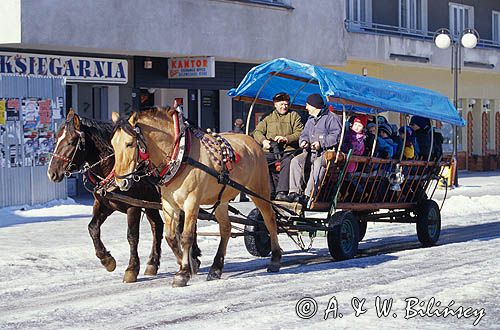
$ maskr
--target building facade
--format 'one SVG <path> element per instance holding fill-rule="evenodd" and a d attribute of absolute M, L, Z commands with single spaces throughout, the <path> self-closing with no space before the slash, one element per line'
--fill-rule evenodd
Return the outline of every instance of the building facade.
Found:
<path fill-rule="evenodd" d="M 221 131 L 230 130 L 235 117 L 245 117 L 248 105 L 233 102 L 225 93 L 235 86 L 252 66 L 277 57 L 285 57 L 341 70 L 429 88 L 453 98 L 453 76 L 451 72 L 451 50 L 438 49 L 433 42 L 434 32 L 441 28 L 447 28 L 455 35 L 467 28 L 476 28 L 481 39 L 474 49 L 461 48 L 462 64 L 458 88 L 459 109 L 469 125 L 460 130 L 458 148 L 461 168 L 486 169 L 499 167 L 500 105 L 499 21 L 500 3 L 494 0 L 431 0 L 189 0 L 104 0 L 82 1 L 48 0 L 2 0 L 0 10 L 8 15 L 0 23 L 0 55 L 9 56 L 0 62 L 0 69 L 19 75 L 30 69 L 15 64 L 17 57 L 43 58 L 35 71 L 48 74 L 61 72 L 67 77 L 66 108 L 73 107 L 83 116 L 107 120 L 112 111 L 119 110 L 123 115 L 147 105 L 170 105 L 174 99 L 181 100 L 186 117 L 204 128 L 212 127 Z M 442 130 L 447 142 L 446 150 L 451 150 L 451 128 L 444 126 Z M 202 67 L 184 67 L 183 62 L 199 58 Z M 74 75 L 67 67 L 67 60 L 75 64 Z M 116 70 L 109 74 L 102 66 L 109 64 Z M 399 125 L 400 118 L 390 117 Z M 120 62 L 123 70 L 116 71 Z"/>
<path fill-rule="evenodd" d="M 452 62 L 452 49 L 439 49 L 434 43 L 435 34 L 443 28 L 448 29 L 456 42 L 460 42 L 460 34 L 467 29 L 475 29 L 480 37 L 476 47 L 469 49 L 460 46 L 460 56 L 458 78 L 458 109 L 468 125 L 458 131 L 458 150 L 459 168 L 474 170 L 488 170 L 500 168 L 500 11 L 500 2 L 493 0 L 476 1 L 472 0 L 448 1 L 442 0 L 345 0 L 347 62 L 338 69 L 419 86 L 437 91 L 454 100 L 454 77 L 451 70 Z M 453 132 L 452 128 L 445 125 L 442 129 L 445 139 L 445 150 L 451 151 Z M 399 118 L 391 118 L 396 122 Z"/>

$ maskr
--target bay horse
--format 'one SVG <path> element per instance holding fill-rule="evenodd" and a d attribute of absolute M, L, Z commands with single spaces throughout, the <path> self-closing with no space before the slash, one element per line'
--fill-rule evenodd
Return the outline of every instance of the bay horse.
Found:
<path fill-rule="evenodd" d="M 80 117 L 70 108 L 63 125 L 58 129 L 56 136 L 57 142 L 46 174 L 52 182 L 60 182 L 66 174 L 83 168 L 84 164 L 88 163 L 92 168 L 83 173 L 91 180 L 100 181 L 99 178 L 110 178 L 114 164 L 113 150 L 111 146 L 111 139 L 113 128 L 111 124 Z M 139 257 L 137 251 L 139 236 L 139 228 L 142 208 L 123 203 L 94 192 L 94 198 L 92 218 L 88 226 L 88 230 L 93 242 L 96 254 L 105 268 L 112 273 L 116 267 L 116 261 L 109 251 L 105 248 L 100 236 L 100 228 L 105 221 L 115 210 L 126 214 L 128 226 L 127 237 L 130 247 L 130 259 L 123 280 L 128 283 L 136 281 L 140 268 Z M 152 276 L 156 275 L 160 264 L 161 250 L 161 244 L 163 233 L 163 221 L 158 210 L 146 208 L 144 212 L 151 226 L 153 237 L 153 242 L 151 251 L 144 274 Z M 146 181 L 142 181 L 123 195 L 152 202 L 160 202 L 160 196 L 157 188 Z M 201 254 L 196 244 L 193 250 L 193 258 L 198 258 Z"/>
<path fill-rule="evenodd" d="M 115 124 L 115 132 L 111 141 L 115 154 L 115 181 L 122 191 L 126 191 L 131 188 L 134 175 L 145 159 L 154 168 L 168 174 L 170 170 L 164 171 L 169 166 L 161 168 L 163 164 L 181 163 L 181 159 L 174 159 L 173 155 L 180 150 L 185 150 L 181 166 L 175 175 L 166 182 L 159 181 L 165 223 L 166 239 L 178 260 L 181 268 L 175 275 L 172 283 L 173 287 L 186 286 L 192 275 L 196 273 L 196 266 L 190 255 L 195 235 L 197 218 L 200 205 L 214 205 L 220 198 L 220 202 L 214 212 L 220 231 L 220 243 L 206 280 L 218 279 L 221 277 L 227 245 L 232 230 L 228 214 L 228 202 L 241 192 L 229 186 L 222 190 L 222 184 L 207 171 L 184 161 L 193 160 L 205 167 L 220 172 L 222 168 L 220 160 L 202 141 L 202 136 L 216 143 L 215 138 L 198 130 L 198 135 L 194 134 L 195 128 L 189 126 L 179 129 L 183 124 L 182 116 L 173 108 L 155 107 L 144 111 L 134 113 L 127 119 L 120 119 L 118 113 L 113 113 L 112 119 Z M 222 137 L 227 140 L 234 151 L 240 158 L 237 163 L 233 163 L 229 177 L 267 200 L 271 199 L 268 177 L 268 166 L 262 150 L 252 137 L 243 134 L 221 133 Z M 270 236 L 272 253 L 271 262 L 268 266 L 268 272 L 278 272 L 280 267 L 281 250 L 278 242 L 276 216 L 270 204 L 266 201 L 255 197 L 251 197 L 263 217 Z M 185 214 L 185 222 L 181 237 L 176 231 L 179 215 L 182 210 Z M 179 146 L 182 136 L 186 137 L 184 146 Z"/>

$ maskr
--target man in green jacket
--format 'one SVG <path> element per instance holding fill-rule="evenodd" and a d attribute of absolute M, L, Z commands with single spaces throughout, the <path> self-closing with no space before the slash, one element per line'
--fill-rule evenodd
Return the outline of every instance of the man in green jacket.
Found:
<path fill-rule="evenodd" d="M 295 112 L 289 111 L 289 106 L 290 96 L 286 93 L 278 93 L 273 98 L 274 105 L 275 109 L 259 123 L 253 133 L 254 139 L 263 147 L 268 163 L 274 163 L 270 168 L 270 179 L 272 196 L 279 200 L 285 200 L 288 194 L 289 186 L 290 163 L 298 147 L 298 141 L 303 128 L 300 116 Z M 278 174 L 275 164 L 278 159 L 280 164 Z"/>

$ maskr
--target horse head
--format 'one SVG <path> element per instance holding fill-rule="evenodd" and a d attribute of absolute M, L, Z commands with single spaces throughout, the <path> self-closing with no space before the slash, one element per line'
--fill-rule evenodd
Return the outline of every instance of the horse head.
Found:
<path fill-rule="evenodd" d="M 70 109 L 66 117 L 65 123 L 58 130 L 56 134 L 57 142 L 48 167 L 47 175 L 50 180 L 54 182 L 59 182 L 73 170 L 79 169 L 83 162 L 84 158 L 85 135 L 81 130 L 81 124 L 80 119 L 73 109 Z"/>
<path fill-rule="evenodd" d="M 134 181 L 140 180 L 140 177 L 149 173 L 144 174 L 144 165 L 155 168 L 155 164 L 158 165 L 165 159 L 166 155 L 174 141 L 172 140 L 174 127 L 172 118 L 173 114 L 176 110 L 171 108 L 160 108 L 156 107 L 139 113 L 135 112 L 127 119 L 121 119 L 115 111 L 112 115 L 112 119 L 115 126 L 114 132 L 111 143 L 115 153 L 115 161 L 114 170 L 116 183 L 121 190 L 129 190 Z"/>

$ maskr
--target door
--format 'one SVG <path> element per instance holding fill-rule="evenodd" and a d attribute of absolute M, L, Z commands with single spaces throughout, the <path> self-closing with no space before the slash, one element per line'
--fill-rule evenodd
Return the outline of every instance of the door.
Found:
<path fill-rule="evenodd" d="M 201 120 L 200 127 L 204 130 L 209 128 L 218 132 L 220 128 L 219 121 L 219 90 L 201 90 Z"/>

